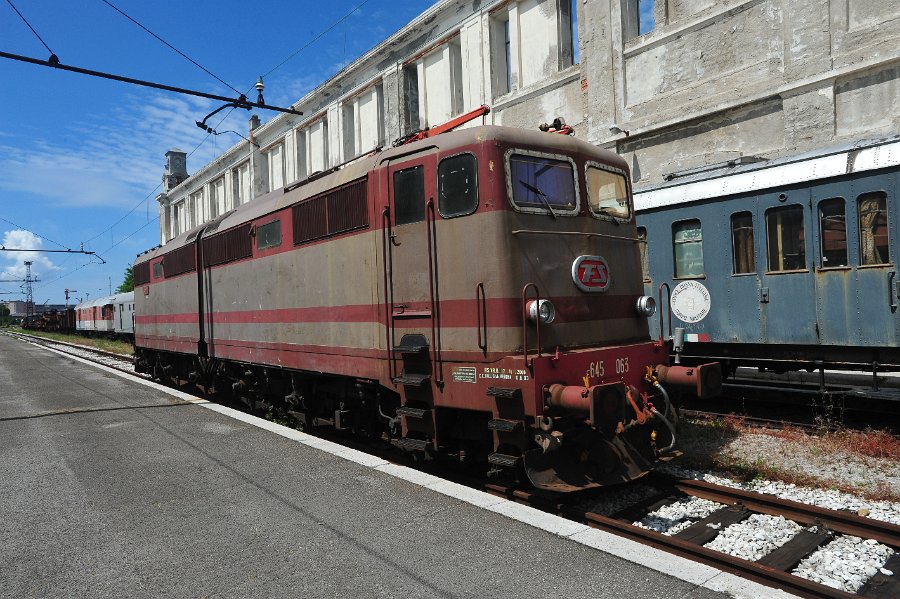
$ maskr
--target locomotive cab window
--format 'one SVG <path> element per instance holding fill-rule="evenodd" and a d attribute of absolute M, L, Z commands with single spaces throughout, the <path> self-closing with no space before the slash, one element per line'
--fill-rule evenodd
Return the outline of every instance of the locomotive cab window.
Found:
<path fill-rule="evenodd" d="M 440 214 L 446 218 L 471 214 L 475 211 L 478 205 L 477 172 L 477 164 L 475 156 L 471 154 L 462 154 L 441 160 L 438 171 L 438 206 Z"/>
<path fill-rule="evenodd" d="M 747 274 L 756 272 L 752 214 L 748 212 L 741 212 L 731 215 L 731 223 L 733 254 L 733 274 Z"/>
<path fill-rule="evenodd" d="M 282 237 L 280 220 L 275 220 L 264 225 L 257 227 L 256 234 L 257 250 L 280 246 Z"/>
<path fill-rule="evenodd" d="M 579 200 L 575 177 L 574 164 L 571 159 L 520 150 L 507 152 L 507 189 L 514 207 L 521 212 L 549 214 L 554 217 L 561 215 L 576 215 L 579 210 Z"/>
<path fill-rule="evenodd" d="M 846 225 L 845 202 L 843 198 L 833 198 L 819 203 L 820 243 L 820 252 L 821 268 L 845 267 L 849 265 L 848 259 Z"/>
<path fill-rule="evenodd" d="M 425 214 L 424 166 L 416 166 L 411 168 L 396 171 L 393 176 L 394 190 L 394 201 L 395 225 L 400 225 L 424 221 Z"/>
<path fill-rule="evenodd" d="M 859 217 L 860 239 L 860 266 L 866 266 L 885 265 L 890 263 L 889 244 L 889 236 L 886 195 L 884 192 L 873 192 L 864 194 L 858 197 L 857 202 Z"/>
<path fill-rule="evenodd" d="M 589 163 L 586 167 L 586 182 L 589 207 L 592 214 L 598 217 L 612 217 L 616 219 L 630 219 L 630 212 L 625 175 L 620 171 L 614 170 L 609 167 L 602 167 L 596 163 Z"/>
<path fill-rule="evenodd" d="M 798 205 L 769 209 L 766 213 L 768 264 L 768 271 L 773 272 L 799 270 L 806 269 L 805 250 L 805 237 L 803 215 L 803 207 Z"/>
<path fill-rule="evenodd" d="M 704 267 L 701 224 L 699 220 L 688 220 L 672 224 L 673 234 L 674 278 L 693 278 L 705 276 Z"/>

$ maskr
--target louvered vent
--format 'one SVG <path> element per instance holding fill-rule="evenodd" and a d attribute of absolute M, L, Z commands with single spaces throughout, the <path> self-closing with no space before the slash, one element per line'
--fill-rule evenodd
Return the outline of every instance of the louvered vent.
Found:
<path fill-rule="evenodd" d="M 366 178 L 362 178 L 344 186 L 306 200 L 293 207 L 293 232 L 295 245 L 369 226 L 368 218 Z"/>
<path fill-rule="evenodd" d="M 150 263 L 147 261 L 134 266 L 133 271 L 134 286 L 146 285 L 150 280 Z"/>
<path fill-rule="evenodd" d="M 173 277 L 196 269 L 196 248 L 194 244 L 189 244 L 165 254 L 163 261 L 164 270 L 166 278 Z"/>
<path fill-rule="evenodd" d="M 252 253 L 252 239 L 250 235 L 250 223 L 239 227 L 217 234 L 203 240 L 203 262 L 205 267 L 214 266 L 250 257 Z"/>

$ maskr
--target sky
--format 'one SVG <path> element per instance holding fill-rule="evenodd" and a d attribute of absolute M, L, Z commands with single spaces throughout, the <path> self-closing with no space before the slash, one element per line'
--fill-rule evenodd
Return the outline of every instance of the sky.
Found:
<path fill-rule="evenodd" d="M 166 151 L 176 147 L 188 153 L 188 173 L 195 172 L 241 139 L 234 135 L 209 136 L 194 125 L 221 102 L 129 85 L 0 58 L 0 80 L 7 82 L 0 101 L 0 242 L 4 248 L 91 251 L 97 254 L 0 252 L 0 280 L 24 279 L 24 260 L 31 260 L 35 303 L 64 304 L 64 289 L 72 290 L 69 303 L 114 292 L 137 254 L 159 244 L 158 203 Z M 436 0 L 334 0 L 327 2 L 258 0 L 251 3 L 228 0 L 187 2 L 120 0 L 11 0 L 63 64 L 232 97 L 238 95 L 116 11 L 109 2 L 238 91 L 250 92 L 260 75 L 264 75 L 266 103 L 288 106 L 426 10 Z M 0 51 L 46 60 L 51 54 L 8 3 L 0 1 Z M 216 129 L 246 132 L 250 112 L 235 111 Z M 0 302 L 25 298 L 20 282 L 0 282 Z M 279 68 L 281 62 L 353 11 L 352 15 Z M 255 110 L 264 123 L 277 113 Z"/>

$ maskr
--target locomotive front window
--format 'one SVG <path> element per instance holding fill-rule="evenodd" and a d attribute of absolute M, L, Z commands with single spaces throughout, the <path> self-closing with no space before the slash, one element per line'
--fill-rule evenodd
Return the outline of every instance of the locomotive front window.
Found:
<path fill-rule="evenodd" d="M 768 263 L 768 269 L 772 272 L 806 269 L 805 250 L 805 239 L 803 215 L 803 207 L 799 205 L 771 209 L 766 212 Z"/>
<path fill-rule="evenodd" d="M 860 240 L 860 264 L 865 266 L 889 264 L 890 260 L 889 249 L 889 234 L 886 203 L 886 194 L 882 192 L 873 192 L 859 196 L 857 201 L 859 214 Z"/>
<path fill-rule="evenodd" d="M 749 212 L 734 213 L 731 217 L 731 221 L 733 252 L 733 274 L 746 274 L 756 272 L 752 214 Z"/>
<path fill-rule="evenodd" d="M 849 264 L 848 259 L 846 226 L 845 203 L 844 198 L 835 198 L 819 202 L 820 238 L 820 255 L 822 268 L 837 267 L 844 267 Z"/>
<path fill-rule="evenodd" d="M 704 266 L 701 224 L 699 220 L 680 221 L 672 225 L 673 230 L 674 278 L 688 278 L 704 276 Z"/>
<path fill-rule="evenodd" d="M 554 217 L 561 214 L 574 216 L 578 211 L 578 197 L 575 182 L 575 172 L 573 164 L 570 160 L 551 157 L 535 153 L 522 152 L 508 154 L 508 189 L 514 206 L 524 212 L 545 213 Z"/>
<path fill-rule="evenodd" d="M 478 203 L 477 174 L 477 164 L 475 156 L 471 154 L 462 154 L 441 160 L 438 172 L 438 206 L 440 214 L 446 218 L 471 214 L 476 210 Z"/>
<path fill-rule="evenodd" d="M 586 178 L 589 206 L 592 214 L 601 217 L 605 216 L 620 219 L 629 219 L 630 211 L 625 177 L 623 172 L 609 170 L 594 164 L 588 164 L 586 171 Z"/>
<path fill-rule="evenodd" d="M 395 225 L 400 225 L 424 221 L 425 214 L 424 166 L 416 166 L 411 168 L 396 171 L 393 176 L 394 190 L 394 201 Z"/>
<path fill-rule="evenodd" d="M 280 220 L 275 220 L 264 225 L 258 227 L 256 231 L 257 249 L 265 249 L 280 246 L 282 237 Z"/>

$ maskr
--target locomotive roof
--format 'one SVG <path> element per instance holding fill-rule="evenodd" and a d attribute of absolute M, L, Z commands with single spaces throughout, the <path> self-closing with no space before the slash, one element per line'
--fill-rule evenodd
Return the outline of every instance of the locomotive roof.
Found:
<path fill-rule="evenodd" d="M 507 145 L 540 148 L 548 152 L 588 155 L 611 166 L 627 170 L 627 163 L 619 155 L 570 136 L 517 128 L 497 126 L 478 126 L 448 132 L 430 138 L 388 149 L 363 157 L 326 174 L 316 174 L 313 180 L 300 181 L 261 196 L 219 217 L 183 233 L 163 245 L 138 256 L 136 263 L 142 263 L 194 241 L 201 230 L 204 237 L 229 229 L 289 206 L 299 201 L 360 178 L 390 160 L 430 149 L 443 153 L 487 142 L 494 141 Z"/>

